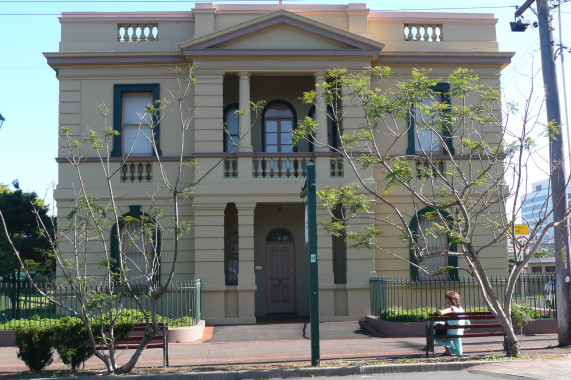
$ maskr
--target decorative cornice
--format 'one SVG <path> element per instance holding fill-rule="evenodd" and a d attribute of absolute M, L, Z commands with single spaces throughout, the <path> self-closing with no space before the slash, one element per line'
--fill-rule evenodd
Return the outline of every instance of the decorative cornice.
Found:
<path fill-rule="evenodd" d="M 439 23 L 448 24 L 452 23 L 465 24 L 496 24 L 498 20 L 493 14 L 487 13 L 455 13 L 433 12 L 391 12 L 371 11 L 368 17 L 369 21 L 389 23 L 413 23 L 417 24 L 424 23 Z"/>
<path fill-rule="evenodd" d="M 495 65 L 503 68 L 511 62 L 511 59 L 515 53 L 507 52 L 487 52 L 483 53 L 469 52 L 406 52 L 385 52 L 376 60 L 376 64 L 466 64 Z"/>
<path fill-rule="evenodd" d="M 139 63 L 162 64 L 181 64 L 186 62 L 184 57 L 178 53 L 166 52 L 152 53 L 154 52 L 144 53 L 139 52 L 133 53 L 105 52 L 96 53 L 88 52 L 66 52 L 64 53 L 44 53 L 48 64 L 52 68 L 64 65 L 79 65 L 102 64 L 128 64 Z"/>
<path fill-rule="evenodd" d="M 176 22 L 192 22 L 194 19 L 192 12 L 184 11 L 172 11 L 168 12 L 63 12 L 61 17 L 58 18 L 61 24 L 68 23 L 139 23 Z"/>

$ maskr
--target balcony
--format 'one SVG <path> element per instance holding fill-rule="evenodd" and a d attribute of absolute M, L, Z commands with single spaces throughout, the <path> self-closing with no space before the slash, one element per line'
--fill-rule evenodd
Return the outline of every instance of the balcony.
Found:
<path fill-rule="evenodd" d="M 327 152 L 321 152 L 317 153 L 313 152 L 277 153 L 256 152 L 248 153 L 243 153 L 230 153 L 216 154 L 200 153 L 193 155 L 196 158 L 222 158 L 223 162 L 223 174 L 224 178 L 249 178 L 264 179 L 287 178 L 304 178 L 306 175 L 306 168 L 308 163 L 312 161 L 316 163 L 318 167 L 328 166 L 327 170 L 330 178 L 344 178 L 344 168 L 342 156 L 332 154 Z"/>

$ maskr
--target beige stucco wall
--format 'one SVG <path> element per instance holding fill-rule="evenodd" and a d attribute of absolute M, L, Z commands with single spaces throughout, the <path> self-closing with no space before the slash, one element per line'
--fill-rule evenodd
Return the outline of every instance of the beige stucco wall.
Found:
<path fill-rule="evenodd" d="M 183 149 L 183 156 L 197 154 L 198 169 L 182 171 L 186 180 L 209 174 L 180 205 L 181 218 L 196 225 L 181 242 L 181 252 L 176 264 L 176 279 L 200 278 L 203 283 L 203 315 L 210 323 L 252 323 L 266 312 L 265 270 L 254 271 L 255 266 L 265 267 L 265 237 L 272 228 L 282 227 L 294 234 L 296 262 L 296 313 L 308 315 L 308 270 L 306 250 L 303 246 L 303 211 L 299 194 L 305 178 L 252 178 L 252 157 L 245 154 L 237 157 L 238 173 L 236 178 L 224 177 L 222 130 L 224 107 L 239 101 L 239 73 L 250 73 L 250 100 L 285 100 L 294 107 L 298 121 L 308 114 L 310 106 L 301 103 L 299 96 L 315 86 L 315 76 L 335 67 L 345 67 L 352 71 L 361 71 L 377 63 L 390 62 L 394 74 L 385 85 L 390 86 L 408 78 L 413 67 L 432 68 L 431 76 L 444 78 L 457 66 L 456 57 L 480 75 L 480 84 L 498 87 L 500 70 L 507 55 L 498 58 L 494 16 L 488 14 L 398 13 L 371 12 L 362 4 L 324 6 L 299 4 L 281 6 L 273 5 L 203 4 L 189 12 L 113 13 L 69 13 L 61 16 L 62 36 L 59 53 L 47 54 L 48 60 L 57 71 L 60 84 L 60 125 L 70 125 L 73 139 L 78 139 L 90 128 L 102 132 L 105 125 L 95 106 L 104 102 L 110 109 L 107 125 L 113 125 L 113 84 L 159 84 L 162 98 L 179 85 L 170 68 L 177 62 L 195 63 L 196 80 L 191 95 L 182 102 L 183 110 L 192 109 L 192 118 Z M 347 253 L 347 284 L 333 284 L 332 237 L 320 229 L 318 238 L 320 302 L 321 320 L 357 319 L 369 312 L 368 278 L 372 275 L 408 276 L 408 264 L 380 252 L 348 248 Z M 153 205 L 148 196 L 155 193 L 158 204 L 168 204 L 169 193 L 156 187 L 160 172 L 158 163 L 152 162 L 152 182 L 123 182 L 117 177 L 111 181 L 122 213 L 127 212 L 130 205 L 141 205 L 145 211 Z M 240 241 L 240 271 L 238 286 L 226 286 L 224 275 L 224 210 L 229 201 L 237 205 Z M 224 35 L 224 30 L 244 24 L 254 28 L 256 19 L 284 8 L 308 19 L 305 30 L 280 24 L 235 37 Z M 78 178 L 71 165 L 63 160 L 67 154 L 60 150 L 59 178 L 55 196 L 58 203 L 58 217 L 63 221 L 72 208 L 78 186 Z M 176 158 L 180 148 L 180 117 L 173 102 L 164 112 L 160 130 L 162 158 Z M 118 24 L 149 24 L 158 23 L 158 41 L 124 42 L 117 40 Z M 329 157 L 315 157 L 318 188 L 357 183 L 357 176 L 345 165 L 344 177 L 330 176 Z M 438 42 L 404 41 L 405 23 L 442 24 L 442 40 Z M 81 167 L 88 194 L 98 194 L 105 203 L 109 198 L 100 164 L 86 161 Z M 213 50 L 234 52 L 227 55 L 183 55 L 181 47 L 198 38 L 206 43 L 212 32 L 223 41 L 208 48 Z M 345 133 L 360 130 L 364 112 L 357 102 L 351 102 L 344 116 L 343 127 Z M 501 274 L 505 267 L 505 246 L 499 243 L 484 254 L 493 274 Z M 387 231 L 380 240 L 380 245 L 408 257 L 408 249 L 397 234 Z M 251 140 L 254 152 L 262 152 L 262 120 L 259 114 L 253 121 Z M 408 216 L 412 215 L 409 198 L 396 189 L 386 195 L 401 207 Z M 381 174 L 365 169 L 358 172 L 370 188 L 382 187 Z M 170 233 L 164 235 L 163 268 L 169 268 L 172 262 L 173 239 Z M 407 142 L 405 137 L 388 149 L 388 140 L 380 143 L 386 153 L 404 153 Z M 385 44 L 380 55 L 353 54 L 359 46 L 379 47 Z M 348 225 L 354 230 L 373 225 L 372 220 L 358 219 Z M 165 162 L 165 173 L 171 179 L 176 175 L 177 163 Z M 342 49 L 343 53 L 321 56 L 311 54 L 322 49 Z M 391 214 L 386 206 L 377 203 L 374 208 L 377 217 Z M 93 262 L 102 256 L 103 248 L 94 246 L 88 259 Z M 327 211 L 320 207 L 317 220 L 324 222 L 331 218 Z M 272 55 L 270 48 L 290 50 L 292 54 Z M 498 141 L 493 130 L 483 130 L 490 142 Z M 348 37 L 345 43 L 339 43 L 333 35 Z M 301 143 L 298 151 L 308 152 L 307 143 Z M 167 220 L 173 216 L 173 210 L 165 207 Z M 66 147 L 66 141 L 60 136 L 59 147 Z M 240 55 L 241 49 L 259 51 Z M 119 168 L 120 162 L 111 162 L 110 168 Z M 486 238 L 485 230 L 477 233 Z M 470 59 L 482 56 L 479 62 Z"/>

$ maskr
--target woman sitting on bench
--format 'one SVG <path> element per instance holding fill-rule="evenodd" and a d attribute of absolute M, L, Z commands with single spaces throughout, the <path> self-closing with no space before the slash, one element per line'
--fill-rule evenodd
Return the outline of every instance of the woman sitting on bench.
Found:
<path fill-rule="evenodd" d="M 446 298 L 445 302 L 448 307 L 444 309 L 439 309 L 436 311 L 437 315 L 445 315 L 451 313 L 464 312 L 460 302 L 461 300 L 460 295 L 453 291 L 448 291 L 446 294 Z M 440 345 L 445 346 L 446 350 L 443 355 L 448 356 L 453 354 L 461 357 L 463 350 L 461 340 L 462 338 L 454 337 L 452 338 L 435 338 L 434 341 Z M 447 335 L 463 335 L 464 329 L 447 329 Z M 453 320 L 448 322 L 449 325 L 466 325 L 466 320 Z"/>

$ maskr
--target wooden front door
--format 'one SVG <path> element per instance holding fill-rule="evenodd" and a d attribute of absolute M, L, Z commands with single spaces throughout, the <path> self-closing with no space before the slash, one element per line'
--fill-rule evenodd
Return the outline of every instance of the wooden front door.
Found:
<path fill-rule="evenodd" d="M 267 313 L 293 313 L 296 311 L 295 298 L 295 265 L 294 246 L 293 242 L 286 242 L 280 243 L 268 242 L 266 245 L 266 287 Z"/>

